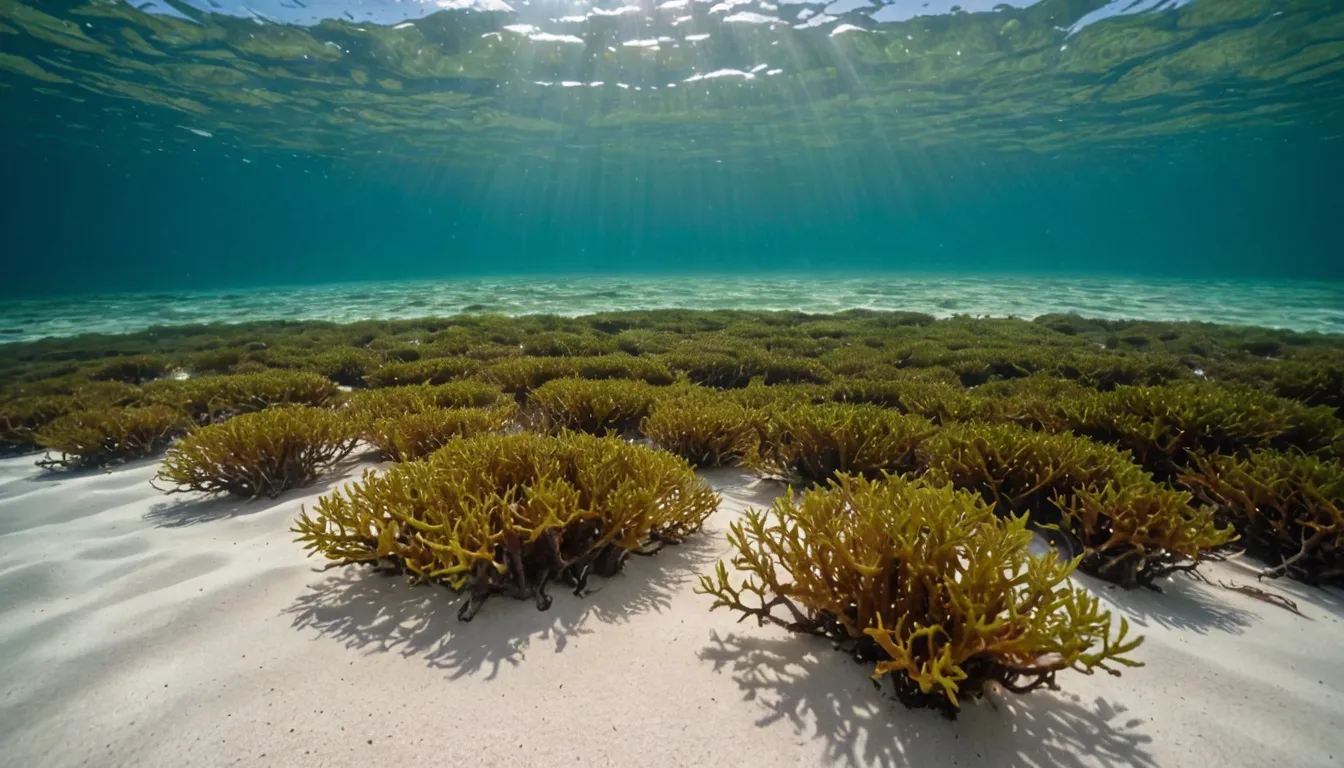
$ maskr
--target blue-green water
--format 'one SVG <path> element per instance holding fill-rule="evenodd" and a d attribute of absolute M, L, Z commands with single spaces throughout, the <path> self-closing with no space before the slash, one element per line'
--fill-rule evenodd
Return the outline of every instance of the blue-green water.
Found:
<path fill-rule="evenodd" d="M 1183 317 L 1339 331 L 1344 277 L 1344 2 L 1248 0 L 792 3 L 759 0 L 620 2 L 156 2 L 3 0 L 0 4 L 0 151 L 3 155 L 0 339 L 228 318 L 405 316 L 470 308 L 571 312 L 617 307 L 754 305 L 819 309 L 858 306 L 1029 316 L 1063 308 L 1110 316 Z M 577 278 L 616 283 L 592 290 Z"/>

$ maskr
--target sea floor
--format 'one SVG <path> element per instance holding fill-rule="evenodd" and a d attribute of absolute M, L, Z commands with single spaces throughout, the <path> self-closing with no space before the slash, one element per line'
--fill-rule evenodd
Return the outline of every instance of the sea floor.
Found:
<path fill-rule="evenodd" d="M 1115 589 L 1082 576 L 1074 577 L 1148 639 L 1133 655 L 1146 665 L 1119 676 L 1060 674 L 1061 691 L 1016 696 L 1000 691 L 967 705 L 956 723 L 929 711 L 909 711 L 872 686 L 867 668 L 818 640 L 743 621 L 693 591 L 697 576 L 731 553 L 725 530 L 747 507 L 768 506 L 782 488 L 729 469 L 702 473 L 724 500 L 703 533 L 652 558 L 633 558 L 625 573 L 597 585 L 582 599 L 558 588 L 547 613 L 524 602 L 494 598 L 469 625 L 456 621 L 453 595 L 353 567 L 320 572 L 288 532 L 300 508 L 362 467 L 270 502 L 163 495 L 149 485 L 159 462 L 142 461 L 103 472 L 43 474 L 25 457 L 0 460 L 0 754 L 14 766 L 439 765 L 798 765 L 1138 767 L 1332 765 L 1344 754 L 1344 663 L 1339 654 L 1342 593 L 1281 580 L 1259 586 L 1293 598 L 1302 616 L 1218 586 L 1255 583 L 1254 564 L 1240 560 L 1207 564 L 1208 584 L 1178 575 L 1163 582 L 1164 593 Z"/>
<path fill-rule="evenodd" d="M 352 283 L 257 288 L 222 291 L 111 294 L 0 301 L 0 343 L 79 334 L 132 332 L 153 326 L 284 319 L 347 322 L 369 319 L 393 319 L 473 313 L 576 315 L 634 309 L 743 309 L 830 312 L 853 308 L 918 311 L 944 317 L 956 314 L 1031 317 L 1049 313 L 1074 312 L 1090 317 L 1155 320 L 1188 320 L 1344 334 L 1344 283 L 989 276 L 832 276 L 764 276 L 527 278 Z"/>

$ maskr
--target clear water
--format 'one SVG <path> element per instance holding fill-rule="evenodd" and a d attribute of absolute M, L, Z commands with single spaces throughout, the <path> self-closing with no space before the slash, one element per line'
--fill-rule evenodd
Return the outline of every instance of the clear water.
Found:
<path fill-rule="evenodd" d="M 0 256 L 0 340 L 221 318 L 406 316 L 472 308 L 569 313 L 632 306 L 876 307 L 1026 316 L 1072 307 L 1089 314 L 1204 319 L 1339 331 L 1344 219 L 1344 3 L 1312 0 L 900 0 L 888 2 L 437 0 L 158 0 L 136 5 L 116 0 L 3 0 L 0 4 L 0 153 L 5 171 Z"/>

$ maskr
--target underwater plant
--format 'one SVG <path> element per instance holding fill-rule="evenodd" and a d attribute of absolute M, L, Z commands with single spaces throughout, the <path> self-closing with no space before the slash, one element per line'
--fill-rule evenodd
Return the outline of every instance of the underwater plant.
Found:
<path fill-rule="evenodd" d="M 113 358 L 90 371 L 89 378 L 94 381 L 113 381 L 131 384 L 139 384 L 160 378 L 168 373 L 174 366 L 171 360 L 160 356 L 137 355 Z"/>
<path fill-rule="evenodd" d="M 648 413 L 657 395 L 657 389 L 643 381 L 619 379 L 591 381 L 580 379 L 560 379 L 546 383 L 530 393 L 529 402 L 539 416 L 541 428 L 551 432 L 566 430 L 582 431 L 590 434 L 621 433 L 635 429 Z"/>
<path fill-rule="evenodd" d="M 1216 455 L 1196 456 L 1192 467 L 1180 476 L 1178 481 L 1212 503 L 1233 523 L 1251 552 L 1272 564 L 1262 575 L 1274 577 L 1285 575 L 1310 583 L 1344 583 L 1344 464 L 1311 456 L 1263 450 L 1252 452 L 1244 458 Z"/>
<path fill-rule="evenodd" d="M 412 362 L 396 362 L 385 365 L 364 375 L 364 379 L 371 387 L 393 387 L 420 384 L 437 385 L 469 377 L 479 370 L 479 363 L 469 359 L 457 357 L 423 359 Z"/>
<path fill-rule="evenodd" d="M 1124 618 L 1112 638 L 1110 612 L 1101 610 L 1098 598 L 1068 580 L 1077 561 L 1062 561 L 1054 550 L 1038 558 L 1028 552 L 1032 536 L 1024 517 L 1000 518 L 975 495 L 919 479 L 885 476 L 874 480 L 841 474 L 827 487 L 782 496 L 768 512 L 752 509 L 730 526 L 731 564 L 738 577 L 721 561 L 713 575 L 703 576 L 697 591 L 715 598 L 711 610 L 722 607 L 796 632 L 825 637 L 860 661 L 875 662 L 874 681 L 887 676 L 898 699 L 910 707 L 929 707 L 955 718 L 962 701 L 979 696 L 993 683 L 1018 694 L 1055 686 L 1056 674 L 1070 669 L 1089 674 L 1099 669 L 1118 676 L 1118 667 L 1141 666 L 1128 656 L 1142 643 L 1142 637 L 1131 638 Z"/>
<path fill-rule="evenodd" d="M 572 358 L 558 357 L 522 357 L 501 359 L 484 368 L 479 375 L 481 379 L 498 386 L 504 391 L 522 398 L 533 390 L 550 381 L 574 376 L 578 373 Z"/>
<path fill-rule="evenodd" d="M 919 465 L 921 470 L 956 487 L 977 492 L 992 504 L 1000 514 L 1011 515 L 1034 512 L 1039 515 L 1048 511 L 1054 498 L 1085 488 L 1100 489 L 1112 483 L 1122 486 L 1142 483 L 1146 476 L 1124 451 L 1083 437 L 1035 431 L 1012 424 L 994 424 L 970 422 L 946 427 L 919 446 Z M 1056 522 L 1049 518 L 1038 522 Z"/>
<path fill-rule="evenodd" d="M 731 389 L 745 387 L 757 378 L 767 385 L 787 383 L 827 383 L 831 378 L 830 372 L 815 359 L 771 354 L 758 347 L 727 343 L 720 341 L 718 345 L 683 344 L 661 356 L 661 360 L 673 371 L 683 374 L 693 383 L 720 389 Z"/>
<path fill-rule="evenodd" d="M 416 581 L 439 583 L 466 595 L 457 616 L 470 621 L 489 597 L 499 594 L 534 600 L 541 611 L 552 604 L 546 588 L 553 579 L 570 585 L 581 595 L 591 575 L 610 576 L 620 571 L 630 554 L 651 554 L 698 531 L 715 508 L 719 499 L 685 462 L 673 455 L 617 440 L 573 433 L 552 437 L 522 432 L 514 435 L 489 434 L 452 440 L 425 460 L 400 464 L 383 473 L 366 472 L 361 480 L 321 498 L 311 513 L 305 508 L 292 529 L 310 555 L 319 555 L 337 564 L 366 563 L 385 570 L 410 572 Z"/>
<path fill-rule="evenodd" d="M 509 400 L 498 387 L 481 381 L 465 380 L 438 385 L 411 385 L 359 391 L 350 394 L 347 399 L 346 409 L 351 418 L 362 424 L 370 424 L 376 420 L 443 408 L 474 408 L 490 406 Z"/>
<path fill-rule="evenodd" d="M 400 462 L 424 458 L 442 446 L 450 439 L 503 430 L 514 422 L 518 414 L 518 408 L 512 400 L 506 400 L 501 403 L 487 408 L 432 408 L 374 420 L 363 433 L 364 439 L 377 448 L 384 459 Z"/>
<path fill-rule="evenodd" d="M 529 334 L 521 344 L 523 355 L 539 357 L 585 357 L 603 355 L 615 351 L 615 345 L 611 340 L 593 335 L 560 331 Z"/>
<path fill-rule="evenodd" d="M 1108 484 L 1101 489 L 1081 488 L 1052 500 L 1060 511 L 1059 522 L 1051 527 L 1070 537 L 1081 554 L 1079 570 L 1126 587 L 1143 586 L 1156 589 L 1155 580 L 1172 572 L 1194 570 L 1208 553 L 1235 540 L 1238 534 L 1231 526 L 1219 525 L 1212 508 L 1193 506 L 1191 494 L 1150 482 L 1141 482 L 1131 485 Z"/>
<path fill-rule="evenodd" d="M 1158 385 L 1192 378 L 1192 370 L 1173 357 L 1157 354 L 1075 353 L 1061 357 L 1051 368 L 1054 374 L 1100 391 L 1109 391 L 1121 385 Z"/>
<path fill-rule="evenodd" d="M 973 402 L 974 420 L 1017 424 L 1021 426 L 1053 432 L 1068 432 L 1071 423 L 1065 414 L 1064 404 L 1090 395 L 1093 391 L 1073 380 L 1038 374 L 1029 377 L 991 382 L 975 389 Z"/>
<path fill-rule="evenodd" d="M 1199 453 L 1234 455 L 1261 448 L 1294 449 L 1311 452 L 1329 448 L 1344 427 L 1329 407 L 1311 407 L 1247 387 L 1201 383 L 1186 383 L 1155 387 L 1123 387 L 1065 403 L 1065 417 L 1075 432 L 1128 449 L 1142 466 L 1164 479 L 1175 475 Z"/>
<path fill-rule="evenodd" d="M 365 378 L 376 366 L 376 361 L 371 354 L 363 350 L 346 347 L 326 351 L 313 356 L 304 367 L 338 384 L 350 387 L 361 386 L 366 383 Z"/>
<path fill-rule="evenodd" d="M 1175 570 L 1193 568 L 1204 554 L 1234 539 L 1233 530 L 1215 526 L 1212 509 L 1192 507 L 1190 495 L 1161 487 L 1122 451 L 1080 436 L 1035 431 L 1012 424 L 965 423 L 945 428 L 919 447 L 919 465 L 932 480 L 979 493 L 1002 516 L 1028 515 L 1035 525 L 1055 528 L 1070 537 L 1082 554 L 1081 570 L 1127 587 L 1152 586 L 1154 580 Z"/>
<path fill-rule="evenodd" d="M 238 414 L 258 411 L 277 405 L 327 406 L 334 403 L 341 393 L 334 382 L 311 372 L 277 369 L 254 373 L 195 378 L 180 381 L 168 380 L 149 382 L 143 389 L 146 400 L 151 403 L 163 404 L 186 411 L 199 424 L 207 424 Z"/>
<path fill-rule="evenodd" d="M 1242 362 L 1219 362 L 1209 366 L 1208 375 L 1215 380 L 1247 384 L 1308 405 L 1325 405 L 1336 409 L 1337 414 L 1344 415 L 1344 354 L 1319 359 Z"/>
<path fill-rule="evenodd" d="M 920 443 L 937 432 L 937 427 L 923 417 L 902 414 L 873 405 L 824 404 L 791 406 L 774 411 L 763 422 L 758 450 L 746 458 L 743 465 L 764 474 L 813 483 L 825 482 L 838 473 L 874 475 L 880 472 L 899 473 L 916 468 L 916 450 Z"/>
<path fill-rule="evenodd" d="M 119 407 L 75 411 L 58 417 L 41 427 L 34 436 L 35 442 L 43 448 L 59 452 L 58 458 L 49 455 L 37 462 L 38 466 L 49 469 L 101 466 L 112 462 L 154 455 L 167 446 L 170 441 L 187 430 L 191 423 L 186 415 L 174 409 L 162 405 L 156 406 L 124 408 Z"/>
<path fill-rule="evenodd" d="M 871 404 L 923 416 L 939 424 L 968 419 L 974 415 L 977 403 L 966 390 L 958 386 L 908 378 L 893 380 L 849 379 L 838 381 L 830 385 L 829 397 L 836 402 Z"/>
<path fill-rule="evenodd" d="M 658 399 L 640 425 L 639 431 L 661 448 L 682 457 L 695 467 L 712 467 L 736 465 L 755 450 L 759 439 L 762 416 L 757 411 L 740 404 L 701 394 L 697 395 Z"/>
<path fill-rule="evenodd" d="M 244 361 L 243 351 L 236 348 L 220 348 L 198 352 L 189 356 L 184 367 L 194 375 L 228 374 L 233 372 L 233 368 Z"/>
<path fill-rule="evenodd" d="M 209 494 L 226 493 L 251 499 L 262 496 L 275 497 L 287 490 L 310 485 L 351 452 L 357 442 L 357 433 L 352 422 L 337 411 L 307 406 L 282 406 L 235 417 L 223 422 L 199 428 L 175 444 L 166 456 L 155 480 L 166 485 L 158 490 L 168 493 L 195 491 Z"/>
<path fill-rule="evenodd" d="M 598 356 L 573 358 L 574 374 L 580 378 L 593 380 L 614 379 L 637 379 L 653 385 L 662 386 L 672 384 L 675 378 L 667 367 L 661 362 L 655 359 L 630 356 L 625 354 L 609 354 Z"/>
<path fill-rule="evenodd" d="M 78 409 L 79 405 L 73 397 L 68 395 L 38 395 L 16 398 L 0 402 L 0 448 L 19 449 L 36 446 L 35 433 L 40 429 L 59 417 Z"/>

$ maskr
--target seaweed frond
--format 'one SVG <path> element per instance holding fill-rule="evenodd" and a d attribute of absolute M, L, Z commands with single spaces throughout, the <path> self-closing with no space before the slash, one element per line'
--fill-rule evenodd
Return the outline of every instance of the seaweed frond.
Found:
<path fill-rule="evenodd" d="M 825 404 L 792 406 L 772 413 L 763 425 L 759 449 L 746 460 L 745 465 L 763 474 L 821 484 L 840 472 L 873 476 L 881 472 L 898 473 L 910 471 L 916 467 L 916 450 L 922 442 L 937 432 L 937 427 L 922 417 L 899 413 L 873 405 Z"/>
<path fill-rule="evenodd" d="M 1245 458 L 1216 455 L 1196 457 L 1193 467 L 1179 478 L 1181 485 L 1191 488 L 1216 506 L 1238 530 L 1250 551 L 1273 565 L 1261 575 L 1275 577 L 1286 574 L 1309 583 L 1344 583 L 1344 465 L 1310 456 L 1257 450 Z"/>
<path fill-rule="evenodd" d="M 455 438 L 503 430 L 513 424 L 518 415 L 518 407 L 510 400 L 485 408 L 433 408 L 375 420 L 363 433 L 364 439 L 377 448 L 383 459 L 400 462 L 424 458 Z"/>
<path fill-rule="evenodd" d="M 640 432 L 660 447 L 685 459 L 695 467 L 714 467 L 735 465 L 754 452 L 759 442 L 762 415 L 757 411 L 734 402 L 701 395 L 659 399 L 640 425 Z"/>
<path fill-rule="evenodd" d="M 650 554 L 699 530 L 719 499 L 682 459 L 618 440 L 567 432 L 555 437 L 524 433 L 513 435 L 490 434 L 453 440 L 425 460 L 397 465 L 383 474 L 366 472 L 362 480 L 321 498 L 311 513 L 304 509 L 293 530 L 308 552 L 339 564 L 364 563 L 406 571 L 423 581 L 439 583 L 467 595 L 457 615 L 469 621 L 489 597 L 499 594 L 535 601 L 539 609 L 549 608 L 548 583 L 558 579 L 582 594 L 590 575 L 610 576 L 620 571 L 629 554 Z"/>
<path fill-rule="evenodd" d="M 657 395 L 657 389 L 642 381 L 618 379 L 591 381 L 580 379 L 558 379 L 545 384 L 529 394 L 529 401 L 539 415 L 542 428 L 551 432 L 574 430 L 592 434 L 621 433 L 634 429 L 648 413 Z"/>
<path fill-rule="evenodd" d="M 37 445 L 60 453 L 56 458 L 49 454 L 36 464 L 44 468 L 83 468 L 154 455 L 166 447 L 168 443 L 191 426 L 190 420 L 181 412 L 162 405 L 130 408 L 109 408 L 75 411 L 56 418 L 39 429 L 34 438 Z"/>
<path fill-rule="evenodd" d="M 176 444 L 168 453 L 156 478 L 165 493 L 195 491 L 209 494 L 226 493 L 247 498 L 274 497 L 287 490 L 310 485 L 351 452 L 357 440 L 356 425 L 336 411 L 304 406 L 286 406 L 240 416 L 221 423 L 199 428 Z"/>
<path fill-rule="evenodd" d="M 1071 669 L 1089 674 L 1099 669 L 1116 675 L 1122 666 L 1140 666 L 1128 656 L 1143 640 L 1129 637 L 1124 619 L 1112 637 L 1110 613 L 1101 609 L 1098 598 L 1068 580 L 1077 560 L 1065 561 L 1052 551 L 1038 558 L 1028 552 L 1032 536 L 1023 517 L 1001 519 L 975 495 L 918 479 L 887 476 L 875 480 L 839 474 L 829 486 L 779 498 L 769 512 L 751 510 L 730 528 L 733 572 L 721 561 L 714 574 L 702 577 L 698 591 L 715 598 L 712 608 L 723 607 L 798 632 L 826 637 L 861 661 L 875 662 L 874 679 L 889 678 L 898 698 L 908 706 L 934 708 L 953 718 L 964 700 L 981 695 L 992 683 L 1019 694 L 1054 685 L 1057 673 Z"/>

